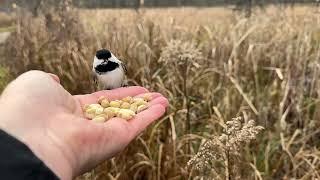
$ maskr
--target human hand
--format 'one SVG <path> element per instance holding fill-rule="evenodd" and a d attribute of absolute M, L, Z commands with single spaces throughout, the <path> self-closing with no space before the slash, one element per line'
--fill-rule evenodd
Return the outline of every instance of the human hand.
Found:
<path fill-rule="evenodd" d="M 162 116 L 168 103 L 167 99 L 158 93 L 151 93 L 153 98 L 148 109 L 139 113 L 132 119 L 128 121 L 120 118 L 113 118 L 104 123 L 96 123 L 88 120 L 83 116 L 82 107 L 86 104 L 97 102 L 98 98 L 103 95 L 111 100 L 116 99 L 120 99 L 127 96 L 141 96 L 149 91 L 142 87 L 134 87 L 122 88 L 106 91 L 101 91 L 91 94 L 73 96 L 64 89 L 59 83 L 59 79 L 57 76 L 39 71 L 30 71 L 23 74 L 13 81 L 8 86 L 3 92 L 0 99 L 0 128 L 18 139 L 24 143 L 61 179 L 71 179 L 93 168 L 98 164 L 103 161 L 110 158 L 122 150 L 143 130 L 151 123 Z"/>

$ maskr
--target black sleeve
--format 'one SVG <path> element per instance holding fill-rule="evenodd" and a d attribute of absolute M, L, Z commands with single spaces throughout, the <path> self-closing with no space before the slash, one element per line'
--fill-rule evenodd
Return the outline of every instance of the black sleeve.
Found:
<path fill-rule="evenodd" d="M 0 128 L 0 175 L 1 179 L 14 180 L 53 180 L 59 179 L 39 158 L 24 144 L 15 138 L 11 136 L 2 130 Z"/>

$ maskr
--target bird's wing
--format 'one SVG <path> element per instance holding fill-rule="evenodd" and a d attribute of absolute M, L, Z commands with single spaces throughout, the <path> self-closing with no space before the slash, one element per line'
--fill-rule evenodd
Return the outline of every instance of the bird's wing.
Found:
<path fill-rule="evenodd" d="M 126 65 L 122 62 L 121 61 L 121 65 L 123 69 L 125 74 L 127 74 L 127 69 Z"/>

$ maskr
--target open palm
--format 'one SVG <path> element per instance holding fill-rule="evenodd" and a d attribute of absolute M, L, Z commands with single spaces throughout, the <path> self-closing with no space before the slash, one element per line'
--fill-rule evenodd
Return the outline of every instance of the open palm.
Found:
<path fill-rule="evenodd" d="M 141 96 L 149 91 L 142 87 L 130 87 L 98 92 L 91 94 L 73 96 L 69 93 L 58 83 L 58 77 L 39 71 L 32 71 L 22 75 L 10 84 L 2 94 L 0 104 L 2 117 L 0 123 L 0 127 L 23 142 L 58 175 L 61 179 L 68 179 L 76 176 L 92 168 L 101 162 L 115 155 L 123 149 L 143 130 L 151 123 L 163 115 L 168 104 L 167 99 L 158 93 L 150 93 L 153 99 L 149 104 L 149 108 L 139 113 L 132 119 L 128 121 L 120 118 L 113 118 L 104 123 L 96 123 L 88 120 L 83 116 L 82 108 L 85 104 L 96 103 L 100 96 L 105 96 L 111 100 L 120 99 L 129 96 Z"/>

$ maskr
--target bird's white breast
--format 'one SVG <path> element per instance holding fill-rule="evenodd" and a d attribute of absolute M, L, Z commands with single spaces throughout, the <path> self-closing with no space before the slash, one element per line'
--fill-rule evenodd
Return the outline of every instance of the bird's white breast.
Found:
<path fill-rule="evenodd" d="M 104 89 L 112 89 L 121 87 L 123 83 L 124 77 L 124 73 L 121 68 L 116 68 L 115 70 L 99 75 L 98 73 L 97 78 L 99 82 L 99 84 L 101 84 L 102 85 Z"/>

